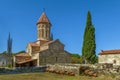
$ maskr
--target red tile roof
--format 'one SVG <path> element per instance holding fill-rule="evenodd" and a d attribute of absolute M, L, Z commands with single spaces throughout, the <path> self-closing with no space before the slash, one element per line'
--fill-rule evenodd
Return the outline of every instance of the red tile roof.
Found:
<path fill-rule="evenodd" d="M 48 18 L 45 13 L 44 11 L 41 16 L 37 22 L 37 24 L 42 23 L 47 23 L 51 24 Z"/>
<path fill-rule="evenodd" d="M 50 44 L 56 41 L 57 40 L 53 40 L 48 42 L 47 42 L 42 45 L 42 46 Z"/>
<path fill-rule="evenodd" d="M 116 50 L 104 50 L 106 51 L 102 50 L 101 51 L 99 54 L 100 55 L 113 54 L 120 54 L 120 49 Z"/>
<path fill-rule="evenodd" d="M 29 57 L 31 56 L 27 53 L 20 53 L 15 56 L 20 56 Z"/>
<path fill-rule="evenodd" d="M 28 60 L 19 62 L 15 62 L 18 64 L 21 64 L 33 61 L 38 60 L 36 59 L 32 59 Z"/>
<path fill-rule="evenodd" d="M 31 46 L 40 46 L 40 45 L 33 42 L 29 43 Z"/>
<path fill-rule="evenodd" d="M 60 39 L 55 39 L 57 40 L 54 40 L 47 42 L 41 46 L 48 45 L 57 41 L 61 42 L 58 40 Z M 65 44 L 60 43 L 63 45 Z"/>

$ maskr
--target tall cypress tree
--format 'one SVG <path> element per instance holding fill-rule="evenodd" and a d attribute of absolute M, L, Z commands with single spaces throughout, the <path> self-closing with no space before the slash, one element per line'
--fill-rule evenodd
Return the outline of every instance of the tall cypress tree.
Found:
<path fill-rule="evenodd" d="M 92 63 L 92 64 L 96 62 L 96 49 L 95 36 L 95 29 L 93 25 L 92 26 L 92 22 L 91 19 L 92 21 L 90 11 L 88 11 L 87 17 L 86 28 L 85 26 L 84 37 L 82 49 L 82 54 L 84 63 Z"/>
<path fill-rule="evenodd" d="M 7 49 L 8 61 L 8 65 L 11 66 L 12 66 L 12 38 L 10 36 L 10 32 L 9 34 L 7 44 Z"/>

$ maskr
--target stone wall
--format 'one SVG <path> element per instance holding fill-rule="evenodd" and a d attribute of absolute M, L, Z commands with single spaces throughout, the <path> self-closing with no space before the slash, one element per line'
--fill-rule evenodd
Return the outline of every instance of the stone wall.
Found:
<path fill-rule="evenodd" d="M 99 74 L 105 75 L 106 73 L 107 75 L 110 74 L 108 75 L 115 74 L 120 74 L 120 66 L 118 65 L 116 65 L 105 63 L 101 64 L 91 65 L 90 67 L 91 69 Z"/>
<path fill-rule="evenodd" d="M 0 74 L 10 74 L 23 73 L 36 72 L 45 72 L 46 68 L 46 66 L 41 66 L 39 67 L 23 67 L 9 68 L 0 68 Z"/>
<path fill-rule="evenodd" d="M 79 75 L 83 73 L 81 72 L 85 72 L 83 71 L 89 68 L 89 65 L 85 64 L 87 65 L 81 64 L 83 65 L 79 64 L 58 64 L 50 65 L 51 64 L 47 65 L 47 69 L 51 70 L 52 71 L 58 71 L 71 72 L 76 75 Z"/>
<path fill-rule="evenodd" d="M 86 74 L 85 73 L 85 71 L 88 70 L 92 73 L 96 73 L 98 75 L 114 75 L 112 74 L 119 75 L 120 73 L 120 66 L 111 64 L 94 64 L 96 65 L 88 64 L 58 64 L 50 65 L 51 64 L 47 65 L 47 69 L 49 69 L 51 71 L 58 71 L 71 72 L 75 74 L 76 75 Z"/>
<path fill-rule="evenodd" d="M 72 73 L 77 76 L 82 75 L 80 74 L 85 74 L 86 76 L 86 71 L 88 71 L 91 73 L 87 73 L 91 75 L 91 74 L 95 73 L 98 75 L 96 76 L 105 75 L 113 75 L 113 74 L 117 76 L 118 75 L 120 75 L 120 66 L 118 66 L 111 64 L 94 64 L 96 65 L 88 64 L 55 64 L 53 65 L 49 64 L 45 65 L 47 66 L 35 67 L 19 67 L 11 69 L 5 68 L 0 68 L 0 73 L 11 73 L 9 74 L 13 73 L 17 73 L 32 72 L 45 72 L 47 70 L 54 72 L 65 72 L 65 74 L 68 73 Z"/>
<path fill-rule="evenodd" d="M 40 52 L 39 59 L 39 64 L 42 65 L 50 64 L 61 63 L 70 63 L 71 62 L 70 58 L 71 60 L 70 54 L 64 51 L 60 52 L 62 51 L 57 52 L 56 50 L 45 50 L 47 51 Z"/>

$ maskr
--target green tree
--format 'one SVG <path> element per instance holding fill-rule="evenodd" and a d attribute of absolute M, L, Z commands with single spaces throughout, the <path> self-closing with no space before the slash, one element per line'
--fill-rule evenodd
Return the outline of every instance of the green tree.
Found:
<path fill-rule="evenodd" d="M 7 51 L 4 51 L 0 54 L 7 54 Z"/>
<path fill-rule="evenodd" d="M 74 63 L 82 63 L 82 56 L 81 56 L 78 54 L 71 54 L 71 62 Z"/>
<path fill-rule="evenodd" d="M 92 21 L 90 11 L 88 11 L 87 17 L 86 28 L 85 26 L 84 37 L 82 49 L 82 54 L 84 63 L 92 63 L 92 64 L 96 62 L 96 48 L 95 35 L 95 29 L 93 25 L 92 26 Z"/>
<path fill-rule="evenodd" d="M 7 44 L 7 49 L 8 61 L 7 61 L 10 66 L 11 64 L 11 67 L 13 63 L 12 56 L 12 39 L 10 35 L 10 32 L 9 34 Z"/>
<path fill-rule="evenodd" d="M 13 52 L 13 56 L 14 56 L 21 53 L 26 53 L 26 51 L 25 50 L 21 50 L 21 51 L 14 53 Z"/>
<path fill-rule="evenodd" d="M 80 58 L 80 55 L 78 54 L 71 54 L 71 58 L 72 57 Z"/>

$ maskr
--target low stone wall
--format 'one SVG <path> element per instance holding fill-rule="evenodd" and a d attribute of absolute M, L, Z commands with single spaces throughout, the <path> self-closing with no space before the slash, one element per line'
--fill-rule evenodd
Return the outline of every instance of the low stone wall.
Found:
<path fill-rule="evenodd" d="M 40 67 L 23 67 L 9 68 L 0 68 L 0 74 L 10 74 L 23 73 L 36 72 L 45 72 L 46 68 L 46 66 L 42 66 Z"/>
<path fill-rule="evenodd" d="M 76 75 L 85 74 L 86 69 L 87 70 L 92 74 L 103 75 L 107 75 L 105 74 L 109 75 L 107 74 L 112 75 L 110 74 L 114 75 L 112 74 L 119 75 L 120 73 L 120 66 L 116 65 L 109 64 L 105 63 L 107 64 L 93 64 L 95 65 L 89 64 L 59 64 L 49 65 L 51 64 L 47 65 L 47 69 L 53 71 L 58 71 L 71 72 L 75 74 Z"/>
<path fill-rule="evenodd" d="M 116 75 L 120 75 L 120 65 L 104 64 L 94 64 L 96 65 L 88 64 L 55 64 L 53 65 L 49 64 L 45 66 L 35 67 L 19 67 L 11 69 L 7 68 L 0 68 L 0 74 L 5 74 L 3 73 L 7 74 L 18 73 L 35 72 L 45 72 L 46 70 L 54 72 L 58 73 L 56 72 L 63 74 L 70 74 L 68 73 L 75 75 L 79 75 L 84 74 L 91 75 L 95 74 L 94 75 L 98 74 L 96 75 L 107 75 L 105 74 L 114 75 L 112 74 Z"/>
<path fill-rule="evenodd" d="M 54 71 L 59 71 L 70 72 L 76 75 L 78 75 L 82 74 L 83 71 L 89 68 L 89 65 L 85 64 L 87 65 L 83 64 L 82 65 L 80 64 L 58 64 L 50 65 L 51 64 L 47 65 L 47 70 Z"/>
<path fill-rule="evenodd" d="M 92 70 L 98 73 L 99 74 L 104 74 L 102 75 L 109 74 L 116 74 L 114 75 L 120 74 L 120 65 L 116 65 L 110 64 L 104 63 L 106 64 L 100 64 L 92 65 L 90 66 L 91 70 Z"/>
<path fill-rule="evenodd" d="M 46 66 L 41 66 L 43 67 L 18 67 L 14 69 L 14 71 L 21 72 L 45 72 L 46 68 Z"/>

